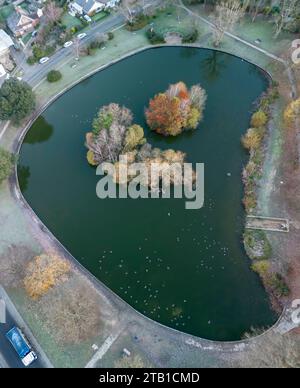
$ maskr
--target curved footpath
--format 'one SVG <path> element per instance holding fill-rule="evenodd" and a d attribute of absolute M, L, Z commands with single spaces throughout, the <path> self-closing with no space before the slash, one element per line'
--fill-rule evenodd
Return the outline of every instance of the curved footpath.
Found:
<path fill-rule="evenodd" d="M 97 366 L 110 348 L 124 332 L 129 333 L 132 340 L 136 345 L 137 341 L 149 359 L 157 366 L 180 366 L 184 365 L 199 366 L 207 366 L 227 364 L 230 359 L 228 355 L 246 350 L 249 345 L 259 343 L 261 337 L 239 342 L 217 342 L 201 339 L 166 327 L 148 318 L 137 312 L 86 270 L 60 243 L 40 220 L 27 203 L 22 194 L 19 187 L 16 170 L 10 181 L 10 187 L 11 195 L 16 205 L 21 208 L 29 229 L 45 250 L 53 250 L 58 252 L 73 263 L 74 268 L 87 278 L 90 284 L 109 304 L 117 314 L 119 323 L 116 329 L 112 331 L 91 360 L 87 363 L 87 367 Z M 24 137 L 34 121 L 48 105 L 67 90 L 63 90 L 59 95 L 53 98 L 40 110 L 34 114 L 24 127 L 19 130 L 15 135 L 13 150 L 18 155 Z M 291 310 L 287 308 L 275 326 L 270 329 L 284 334 L 297 326 L 291 321 Z M 173 349 L 169 354 L 171 362 L 166 364 L 159 362 L 157 355 L 161 346 Z M 85 78 L 91 75 L 87 74 Z"/>
<path fill-rule="evenodd" d="M 264 335 L 246 341 L 234 342 L 218 342 L 201 339 L 166 327 L 146 317 L 139 313 L 121 299 L 84 268 L 60 243 L 40 220 L 27 203 L 20 190 L 16 171 L 9 181 L 9 193 L 7 193 L 9 204 L 13 206 L 15 211 L 11 217 L 19 217 L 20 228 L 25 228 L 28 235 L 34 240 L 46 251 L 57 251 L 71 262 L 75 273 L 97 292 L 100 302 L 108 306 L 111 312 L 110 319 L 116 322 L 107 333 L 106 338 L 98 345 L 98 349 L 94 354 L 91 359 L 86 361 L 86 367 L 108 366 L 112 367 L 115 360 L 122 350 L 125 344 L 130 349 L 132 348 L 150 362 L 152 366 L 161 367 L 219 367 L 232 365 L 249 346 L 255 345 L 260 346 Z M 102 69 L 124 58 L 120 58 L 88 74 L 63 90 L 57 95 L 53 97 L 20 128 L 13 134 L 13 139 L 9 138 L 9 143 L 14 145 L 12 151 L 18 154 L 25 135 L 36 118 L 57 98 L 79 82 Z M 269 330 L 283 334 L 298 326 L 291 321 L 292 310 L 288 305 L 277 323 Z M 288 71 L 288 76 L 291 82 L 292 93 L 295 93 L 293 80 Z M 10 128 L 8 123 L 5 129 L 0 135 L 0 141 L 6 130 Z M 142 50 L 138 49 L 125 56 L 129 56 Z M 0 221 L 5 212 L 1 212 L 1 202 L 0 205 Z M 203 46 L 194 45 L 196 47 L 203 48 Z M 8 231 L 4 227 L 4 234 Z M 46 354 L 48 349 L 44 348 Z M 186 10 L 191 11 L 182 5 Z M 4 240 L 5 236 L 0 236 Z M 47 354 L 51 361 L 51 356 Z"/>

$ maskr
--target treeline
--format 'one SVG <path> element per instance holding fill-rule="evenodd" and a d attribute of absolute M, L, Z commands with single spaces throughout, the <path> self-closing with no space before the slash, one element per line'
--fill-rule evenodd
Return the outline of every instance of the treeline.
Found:
<path fill-rule="evenodd" d="M 203 4 L 208 7 L 216 7 L 235 3 L 240 5 L 251 17 L 254 22 L 259 15 L 270 16 L 273 20 L 275 28 L 275 35 L 277 36 L 284 30 L 294 33 L 300 33 L 300 2 L 297 0 L 184 0 L 187 5 Z"/>

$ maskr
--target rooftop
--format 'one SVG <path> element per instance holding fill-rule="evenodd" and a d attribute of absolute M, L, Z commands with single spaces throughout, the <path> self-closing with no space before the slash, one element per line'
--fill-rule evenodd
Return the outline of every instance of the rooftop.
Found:
<path fill-rule="evenodd" d="M 14 45 L 13 41 L 9 35 L 3 30 L 1 28 L 0 33 L 0 52 L 7 50 L 10 47 Z"/>

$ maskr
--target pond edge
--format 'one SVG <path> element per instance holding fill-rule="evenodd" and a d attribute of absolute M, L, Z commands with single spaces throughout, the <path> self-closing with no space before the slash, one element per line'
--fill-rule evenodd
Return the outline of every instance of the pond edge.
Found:
<path fill-rule="evenodd" d="M 45 233 L 53 245 L 67 256 L 69 260 L 74 266 L 78 270 L 96 287 L 97 291 L 104 295 L 112 305 L 121 304 L 122 309 L 126 308 L 133 315 L 133 319 L 138 318 L 145 320 L 151 324 L 168 332 L 182 338 L 186 344 L 205 350 L 210 350 L 232 352 L 244 351 L 254 341 L 277 329 L 286 319 L 286 313 L 288 313 L 288 306 L 285 306 L 277 321 L 268 329 L 259 336 L 250 338 L 245 340 L 229 341 L 219 341 L 211 340 L 195 336 L 169 327 L 154 320 L 141 313 L 125 301 L 90 272 L 71 254 L 40 219 L 28 203 L 22 193 L 19 185 L 18 174 L 18 165 L 16 162 L 13 175 L 10 179 L 10 188 L 13 197 L 20 202 L 22 207 L 31 220 L 38 225 L 42 233 Z M 91 77 L 97 73 L 119 62 L 137 54 L 151 49 L 154 50 L 158 48 L 175 47 L 204 49 L 214 51 L 233 56 L 255 66 L 265 74 L 271 83 L 273 79 L 272 74 L 255 63 L 231 53 L 217 49 L 210 48 L 199 45 L 169 45 L 163 44 L 154 46 L 150 45 L 126 54 L 88 73 L 71 84 L 49 99 L 42 107 L 37 110 L 21 130 L 18 137 L 13 142 L 13 151 L 18 160 L 25 136 L 33 124 L 44 111 L 58 99 L 67 92 L 83 81 Z"/>

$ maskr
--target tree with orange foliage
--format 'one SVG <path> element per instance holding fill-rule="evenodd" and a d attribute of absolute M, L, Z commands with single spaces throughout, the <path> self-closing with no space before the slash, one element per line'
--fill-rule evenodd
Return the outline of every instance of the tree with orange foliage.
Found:
<path fill-rule="evenodd" d="M 70 263 L 55 254 L 42 254 L 42 255 L 35 257 L 28 265 L 26 269 L 26 275 L 24 279 L 24 283 L 25 289 L 27 293 L 32 299 L 36 300 L 43 296 L 58 283 L 60 279 L 70 271 L 71 267 Z"/>
<path fill-rule="evenodd" d="M 184 120 L 181 113 L 180 108 L 180 99 L 176 97 L 171 99 L 165 94 L 160 94 L 150 101 L 149 109 L 146 111 L 147 122 L 153 131 L 154 130 L 158 133 L 167 136 L 176 136 L 180 134 L 184 125 Z"/>
<path fill-rule="evenodd" d="M 165 136 L 177 136 L 185 130 L 197 128 L 203 116 L 203 112 L 206 100 L 206 92 L 198 84 L 192 87 L 191 92 L 183 82 L 179 82 L 179 83 L 171 85 L 165 93 L 161 93 L 155 96 L 150 102 L 149 107 L 146 111 L 146 119 L 149 126 L 154 131 Z"/>

